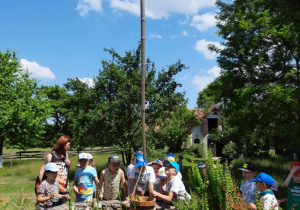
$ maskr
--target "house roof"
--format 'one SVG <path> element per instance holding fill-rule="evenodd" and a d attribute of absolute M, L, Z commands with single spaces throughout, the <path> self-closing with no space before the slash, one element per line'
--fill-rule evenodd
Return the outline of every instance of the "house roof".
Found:
<path fill-rule="evenodd" d="M 193 112 L 194 112 L 194 113 L 200 120 L 205 117 L 215 109 L 219 110 L 219 107 L 217 105 L 213 105 L 211 108 L 207 109 L 188 109 Z"/>

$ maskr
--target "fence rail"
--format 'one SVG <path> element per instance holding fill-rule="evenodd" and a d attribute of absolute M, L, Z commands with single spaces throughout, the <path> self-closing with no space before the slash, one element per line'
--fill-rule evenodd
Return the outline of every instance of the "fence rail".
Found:
<path fill-rule="evenodd" d="M 7 159 L 44 159 L 46 155 L 50 153 L 52 151 L 20 151 L 18 152 L 8 153 L 4 153 L 3 152 L 2 157 L 4 160 Z M 76 150 L 69 150 L 68 153 L 69 156 L 75 156 L 79 154 L 81 152 L 85 152 L 93 154 L 102 153 L 108 153 L 115 152 L 116 150 L 110 147 L 102 147 L 100 148 L 95 148 L 85 149 L 81 151 L 77 152 Z"/>

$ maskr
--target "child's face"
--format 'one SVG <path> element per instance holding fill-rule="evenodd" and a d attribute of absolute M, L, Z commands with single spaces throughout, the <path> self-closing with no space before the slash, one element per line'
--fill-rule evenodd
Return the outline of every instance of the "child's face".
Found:
<path fill-rule="evenodd" d="M 266 187 L 266 184 L 262 182 L 258 181 L 257 180 L 256 185 L 257 191 L 263 191 L 261 192 L 265 191 Z"/>
<path fill-rule="evenodd" d="M 153 164 L 152 166 L 155 173 L 156 178 L 158 174 L 159 172 L 159 168 L 160 170 L 161 166 L 157 164 Z"/>
<path fill-rule="evenodd" d="M 165 185 L 167 181 L 167 179 L 165 178 L 159 178 L 160 182 L 161 185 Z"/>
<path fill-rule="evenodd" d="M 54 181 L 55 180 L 57 176 L 57 172 L 48 171 L 50 172 L 45 172 L 47 179 L 48 180 Z"/>
<path fill-rule="evenodd" d="M 177 172 L 176 174 L 176 169 L 172 167 L 169 167 L 168 164 L 165 168 L 165 172 L 167 176 L 167 177 L 176 176 Z"/>
<path fill-rule="evenodd" d="M 136 165 L 136 157 L 133 157 L 132 160 L 133 165 Z"/>
<path fill-rule="evenodd" d="M 142 170 L 142 165 L 141 167 L 137 167 L 138 171 L 142 173 L 145 172 L 146 168 L 147 167 L 143 167 L 143 168 Z"/>
<path fill-rule="evenodd" d="M 242 171 L 243 176 L 245 180 L 249 180 L 254 178 L 255 174 L 255 172 Z"/>
<path fill-rule="evenodd" d="M 296 183 L 300 183 L 300 174 L 296 174 L 294 173 L 292 177 L 294 182 Z"/>
<path fill-rule="evenodd" d="M 82 159 L 77 162 L 80 164 L 80 168 L 84 169 L 85 168 L 86 168 L 88 160 L 84 159 Z"/>
<path fill-rule="evenodd" d="M 115 173 L 119 170 L 120 166 L 120 162 L 115 162 L 117 163 L 108 163 L 109 170 L 114 173 Z"/>

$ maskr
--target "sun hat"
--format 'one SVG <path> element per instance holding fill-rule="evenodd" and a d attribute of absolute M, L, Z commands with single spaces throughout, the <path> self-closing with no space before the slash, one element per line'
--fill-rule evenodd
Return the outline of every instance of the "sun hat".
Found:
<path fill-rule="evenodd" d="M 152 166 L 155 164 L 162 166 L 163 166 L 163 164 L 161 160 L 156 160 L 152 162 Z"/>
<path fill-rule="evenodd" d="M 108 163 L 118 163 L 122 161 L 120 159 L 119 156 L 112 154 L 114 155 L 109 156 L 108 161 Z"/>
<path fill-rule="evenodd" d="M 59 169 L 57 165 L 53 162 L 49 162 L 51 163 L 47 163 L 44 168 L 44 171 L 50 171 L 55 172 L 59 171 Z"/>
<path fill-rule="evenodd" d="M 157 178 L 159 178 L 163 179 L 167 177 L 167 175 L 165 173 L 165 167 L 162 167 L 161 169 L 160 167 Z"/>
<path fill-rule="evenodd" d="M 138 152 L 137 150 L 134 154 L 134 157 L 136 157 L 141 154 L 143 154 L 143 152 L 139 150 Z"/>
<path fill-rule="evenodd" d="M 165 160 L 172 161 L 176 161 L 175 156 L 174 154 L 170 153 L 165 156 Z"/>
<path fill-rule="evenodd" d="M 144 160 L 143 154 L 141 154 L 137 156 L 136 161 L 136 166 L 135 164 L 136 167 L 147 166 L 148 160 L 147 158 Z"/>
<path fill-rule="evenodd" d="M 88 154 L 86 153 L 80 153 L 78 157 L 78 160 L 88 160 Z"/>
<path fill-rule="evenodd" d="M 93 158 L 92 154 L 88 153 L 87 154 L 89 160 L 92 159 L 93 159 Z"/>
<path fill-rule="evenodd" d="M 300 162 L 293 162 L 290 167 L 291 170 L 293 166 L 298 166 L 299 167 L 298 171 L 297 169 L 294 174 L 300 174 L 300 166 Z"/>
<path fill-rule="evenodd" d="M 171 167 L 176 169 L 176 175 L 179 171 L 179 167 L 178 163 L 174 162 L 176 161 L 171 161 L 165 160 L 164 162 L 165 168 L 166 166 L 167 168 L 170 163 Z"/>
<path fill-rule="evenodd" d="M 250 181 L 255 182 L 259 181 L 262 182 L 263 182 L 271 186 L 273 185 L 274 181 L 274 179 L 269 175 L 265 173 L 262 173 L 258 174 L 256 178 L 252 179 L 250 179 Z"/>
<path fill-rule="evenodd" d="M 243 164 L 242 168 L 238 168 L 238 170 L 240 170 L 250 172 L 254 172 L 255 170 L 255 165 L 250 162 L 247 162 Z"/>

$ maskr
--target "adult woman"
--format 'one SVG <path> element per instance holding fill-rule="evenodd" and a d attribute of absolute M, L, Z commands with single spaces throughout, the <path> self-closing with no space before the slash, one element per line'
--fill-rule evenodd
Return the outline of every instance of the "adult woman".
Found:
<path fill-rule="evenodd" d="M 47 154 L 47 155 L 43 164 L 41 167 L 39 174 L 39 183 L 41 183 L 43 178 L 44 168 L 47 163 L 52 162 L 56 163 L 59 168 L 61 169 L 60 173 L 57 173 L 61 176 L 59 178 L 58 176 L 59 193 L 63 195 L 68 194 L 68 183 L 69 185 L 67 178 L 70 167 L 71 162 L 68 157 L 67 151 L 69 150 L 71 142 L 69 136 L 65 135 L 60 137 L 57 141 L 57 142 L 53 148 L 51 153 Z M 66 199 L 60 199 L 58 203 L 59 205 L 64 203 L 68 200 Z"/>

